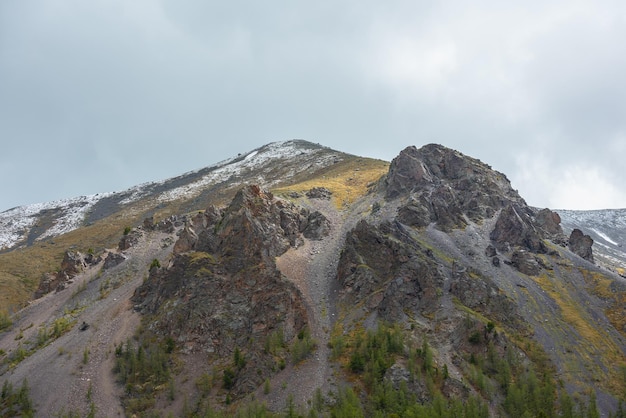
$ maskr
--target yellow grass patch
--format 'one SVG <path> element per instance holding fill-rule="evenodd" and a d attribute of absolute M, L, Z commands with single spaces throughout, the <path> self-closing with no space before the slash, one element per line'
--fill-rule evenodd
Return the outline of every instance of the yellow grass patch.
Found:
<path fill-rule="evenodd" d="M 290 192 L 296 192 L 303 193 L 315 187 L 324 187 L 328 189 L 332 192 L 332 198 L 334 202 L 339 209 L 348 206 L 360 197 L 366 194 L 369 186 L 377 181 L 388 171 L 389 163 L 384 161 L 364 158 L 350 158 L 321 171 L 313 178 L 288 186 L 275 189 L 271 191 L 277 195 L 284 195 Z"/>
<path fill-rule="evenodd" d="M 604 371 L 596 369 L 598 380 L 609 389 L 617 393 L 626 389 L 625 383 L 618 372 L 620 366 L 626 365 L 626 359 L 621 351 L 607 332 L 599 327 L 589 317 L 587 311 L 571 296 L 567 287 L 562 281 L 545 274 L 531 278 L 542 287 L 559 306 L 562 319 L 574 328 L 582 338 L 575 348 L 579 355 L 584 358 L 587 364 L 595 369 L 594 362 L 600 360 L 609 371 L 609 376 L 604 376 Z M 569 372 L 577 372 L 573 370 Z"/>

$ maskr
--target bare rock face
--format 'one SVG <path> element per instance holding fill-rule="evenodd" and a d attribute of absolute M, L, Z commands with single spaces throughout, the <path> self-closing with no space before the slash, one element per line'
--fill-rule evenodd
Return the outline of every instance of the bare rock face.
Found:
<path fill-rule="evenodd" d="M 568 241 L 568 247 L 571 251 L 587 261 L 594 263 L 592 247 L 594 240 L 588 235 L 584 235 L 582 231 L 578 229 L 574 229 L 571 234 Z"/>
<path fill-rule="evenodd" d="M 503 251 L 507 251 L 512 246 L 518 246 L 536 253 L 543 253 L 548 252 L 539 231 L 534 226 L 529 209 L 512 205 L 509 205 L 502 210 L 490 235 L 490 238 L 498 250 Z"/>
<path fill-rule="evenodd" d="M 387 176 L 385 180 L 386 192 L 386 198 L 391 199 L 412 192 L 416 186 L 433 182 L 432 176 L 422 160 L 421 155 L 415 146 L 410 146 L 403 150 L 392 162 Z"/>
<path fill-rule="evenodd" d="M 34 297 L 38 298 L 50 292 L 63 290 L 71 280 L 83 271 L 89 265 L 96 264 L 102 260 L 92 255 L 84 256 L 81 252 L 66 251 L 60 267 L 59 271 L 52 273 L 45 273 L 41 278 L 38 289 L 34 292 Z"/>
<path fill-rule="evenodd" d="M 464 305 L 485 315 L 507 324 L 515 328 L 520 328 L 522 322 L 519 313 L 517 313 L 515 304 L 500 292 L 496 285 L 489 278 L 482 276 L 476 278 L 477 272 L 475 272 L 465 270 L 453 272 L 453 280 L 449 291 L 458 298 Z"/>
<path fill-rule="evenodd" d="M 440 229 L 447 231 L 457 228 L 464 228 L 469 220 L 477 222 L 490 217 L 507 204 L 525 205 L 524 201 L 511 187 L 507 178 L 481 162 L 440 145 L 430 144 L 421 148 L 409 147 L 404 150 L 392 161 L 388 174 L 382 183 L 386 200 L 403 199 L 398 211 L 398 220 L 410 226 L 422 227 L 434 222 Z"/>
<path fill-rule="evenodd" d="M 535 219 L 539 227 L 548 233 L 555 235 L 563 233 L 561 226 L 561 219 L 559 214 L 545 207 L 536 214 Z"/>
<path fill-rule="evenodd" d="M 402 237 L 401 226 L 397 224 L 385 224 L 378 228 L 362 220 L 347 236 L 345 245 L 340 258 L 337 278 L 343 289 L 342 298 L 347 304 L 357 304 L 364 301 L 368 309 L 377 312 L 381 318 L 391 321 L 403 319 L 405 310 L 410 310 L 414 312 L 431 311 L 437 307 L 437 287 L 441 285 L 443 278 L 439 273 L 434 263 L 429 258 L 426 250 L 416 252 L 416 245 L 415 241 L 403 242 L 395 237 Z"/>

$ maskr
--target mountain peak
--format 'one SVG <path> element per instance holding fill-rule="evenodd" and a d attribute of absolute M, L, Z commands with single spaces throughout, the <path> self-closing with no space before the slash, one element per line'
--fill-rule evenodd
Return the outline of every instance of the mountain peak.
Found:
<path fill-rule="evenodd" d="M 407 202 L 400 208 L 402 221 L 410 225 L 423 226 L 435 222 L 443 229 L 461 227 L 467 224 L 466 217 L 475 222 L 490 217 L 507 204 L 517 204 L 526 206 L 525 202 L 511 186 L 506 176 L 478 160 L 467 156 L 455 150 L 436 144 L 430 144 L 419 148 L 412 146 L 405 148 L 391 163 L 388 174 L 384 180 L 385 196 L 388 200 L 400 199 Z"/>

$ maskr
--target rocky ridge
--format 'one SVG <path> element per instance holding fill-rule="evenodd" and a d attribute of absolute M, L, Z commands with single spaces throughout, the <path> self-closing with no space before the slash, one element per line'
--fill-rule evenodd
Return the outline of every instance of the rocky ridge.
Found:
<path fill-rule="evenodd" d="M 562 228 L 562 213 L 528 206 L 503 175 L 479 161 L 442 146 L 433 144 L 421 148 L 407 147 L 391 163 L 388 173 L 354 201 L 336 201 L 344 186 L 325 181 L 325 170 L 313 183 L 305 175 L 306 187 L 281 188 L 279 197 L 267 190 L 271 175 L 259 186 L 249 176 L 226 201 L 223 193 L 213 202 L 155 223 L 153 215 L 123 235 L 116 249 L 100 255 L 111 264 L 99 274 L 80 257 L 71 256 L 63 266 L 70 289 L 89 274 L 89 288 L 101 290 L 88 309 L 113 301 L 107 296 L 112 282 L 130 275 L 133 311 L 141 314 L 142 329 L 161 346 L 167 346 L 177 367 L 168 389 L 155 390 L 153 409 L 179 413 L 185 408 L 181 397 L 200 408 L 209 404 L 225 411 L 261 399 L 276 413 L 292 406 L 305 410 L 321 401 L 328 415 L 341 401 L 341 388 L 352 387 L 365 411 L 390 412 L 372 385 L 372 372 L 388 393 L 401 393 L 426 408 L 438 401 L 450 409 L 456 400 L 467 406 L 479 402 L 491 416 L 515 416 L 510 398 L 516 385 L 535 372 L 543 392 L 554 395 L 550 408 L 559 406 L 568 393 L 584 405 L 593 398 L 602 414 L 615 411 L 626 383 L 620 381 L 620 367 L 626 367 L 626 316 L 623 311 L 626 283 L 616 274 L 597 266 L 593 230 Z M 387 344 L 401 333 L 405 341 L 371 366 L 359 364 L 360 336 L 381 333 L 381 324 L 393 325 Z M 0 345 L 14 358 L 16 328 L 1 336 Z M 39 301 L 42 305 L 68 293 L 60 290 Z M 143 252 L 141 268 L 131 264 L 149 243 L 152 252 Z M 71 330 L 67 337 L 82 344 L 78 330 Z M 24 376 L 28 371 L 18 363 L 15 376 Z M 333 391 L 319 399 L 317 388 Z M 249 161 L 257 155 L 250 152 L 239 161 Z M 381 347 L 379 341 L 369 348 L 370 353 Z M 344 177 L 346 182 L 353 181 L 354 171 Z M 44 392 L 38 382 L 32 392 Z M 163 243 L 153 242 L 150 237 L 159 236 Z M 559 389 L 548 386 L 558 380 Z"/>

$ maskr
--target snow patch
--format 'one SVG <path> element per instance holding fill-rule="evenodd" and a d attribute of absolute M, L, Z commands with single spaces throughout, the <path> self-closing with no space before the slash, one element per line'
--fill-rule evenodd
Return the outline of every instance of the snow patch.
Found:
<path fill-rule="evenodd" d="M 17 207 L 0 213 L 0 249 L 9 248 L 27 237 L 33 227 L 37 226 L 38 219 L 45 215 L 48 210 L 58 213 L 53 215 L 53 224 L 36 239 L 38 240 L 63 234 L 71 231 L 81 226 L 87 212 L 101 199 L 112 194 L 110 193 L 101 193 L 93 195 L 60 200 Z"/>
<path fill-rule="evenodd" d="M 241 160 L 237 161 L 230 160 L 227 164 L 218 165 L 215 169 L 195 182 L 164 192 L 158 198 L 159 201 L 164 202 L 172 201 L 184 197 L 192 197 L 201 193 L 201 191 L 209 185 L 226 181 L 235 176 L 239 176 L 247 171 L 260 168 L 269 162 L 294 158 L 301 155 L 310 155 L 320 153 L 322 149 L 305 149 L 290 142 L 279 142 L 270 144 L 252 152 Z M 321 166 L 327 164 L 327 160 L 331 158 L 337 158 L 333 155 L 330 155 L 326 158 L 317 160 L 315 164 Z M 260 176 L 259 181 L 264 187 L 268 187 L 279 181 L 279 179 L 271 183 Z"/>
<path fill-rule="evenodd" d="M 607 242 L 610 242 L 608 243 L 618 246 L 616 245 L 620 245 L 602 232 L 595 228 L 591 228 L 591 230 Z"/>

